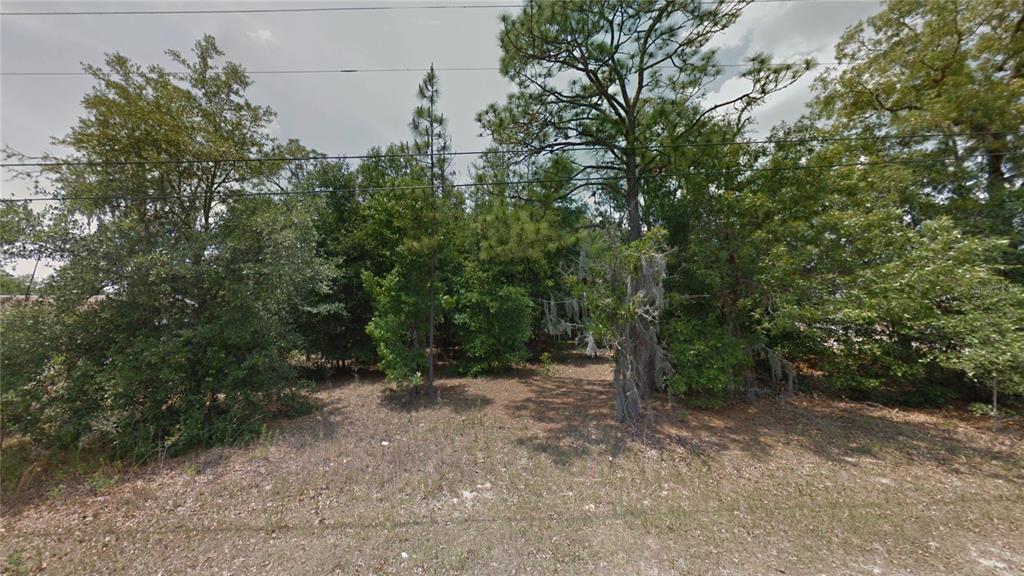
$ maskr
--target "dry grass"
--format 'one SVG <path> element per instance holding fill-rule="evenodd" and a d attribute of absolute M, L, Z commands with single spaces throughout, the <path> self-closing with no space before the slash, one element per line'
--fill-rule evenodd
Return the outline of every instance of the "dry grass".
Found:
<path fill-rule="evenodd" d="M 335 383 L 317 393 L 323 408 L 311 416 L 278 424 L 262 442 L 245 448 L 218 449 L 124 473 L 113 486 L 72 485 L 5 514 L 0 549 L 9 573 L 86 574 L 335 574 L 363 573 L 602 574 L 1024 574 L 1024 448 L 1019 430 L 996 435 L 942 413 L 905 412 L 811 398 L 785 403 L 767 401 L 706 413 L 663 404 L 645 444 L 613 423 L 609 363 L 578 360 L 555 366 L 549 377 L 528 368 L 503 378 L 442 380 L 439 404 L 393 396 L 378 379 Z"/>

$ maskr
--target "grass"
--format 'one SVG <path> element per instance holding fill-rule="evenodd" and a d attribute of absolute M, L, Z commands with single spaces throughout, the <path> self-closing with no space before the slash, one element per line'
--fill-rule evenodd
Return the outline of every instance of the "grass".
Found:
<path fill-rule="evenodd" d="M 58 574 L 342 573 L 793 574 L 1024 574 L 1024 449 L 1019 428 L 992 433 L 982 421 L 933 412 L 899 410 L 803 396 L 786 404 L 771 400 L 707 411 L 663 403 L 645 444 L 615 423 L 608 362 L 571 359 L 499 377 L 439 380 L 440 401 L 394 395 L 380 380 L 363 375 L 358 382 L 335 382 L 318 390 L 319 411 L 272 426 L 253 445 L 209 450 L 138 469 L 103 473 L 114 482 L 98 490 L 92 484 L 97 473 L 63 480 L 60 498 L 41 497 L 5 514 L 0 556 L 31 572 L 36 565 Z"/>
<path fill-rule="evenodd" d="M 89 485 L 96 494 L 103 494 L 110 490 L 117 482 L 117 477 L 108 473 L 103 470 L 98 470 L 88 478 Z"/>
<path fill-rule="evenodd" d="M 3 566 L 5 574 L 9 574 L 12 576 L 20 576 L 29 573 L 29 570 L 25 563 L 24 554 L 19 548 L 6 555 Z"/>
<path fill-rule="evenodd" d="M 0 500 L 4 514 L 19 510 L 25 504 L 43 500 L 58 500 L 65 496 L 68 487 L 73 486 L 84 492 L 100 494 L 115 486 L 120 472 L 125 469 L 125 465 L 110 462 L 104 454 L 92 451 L 82 450 L 61 454 L 42 450 L 35 447 L 25 439 L 6 437 L 0 450 L 0 486 L 3 496 Z"/>

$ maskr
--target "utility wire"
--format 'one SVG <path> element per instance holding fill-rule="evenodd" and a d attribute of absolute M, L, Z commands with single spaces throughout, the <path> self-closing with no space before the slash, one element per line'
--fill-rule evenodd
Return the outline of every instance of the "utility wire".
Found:
<path fill-rule="evenodd" d="M 647 179 L 668 177 L 705 176 L 750 173 L 775 173 L 795 171 L 888 165 L 916 165 L 941 163 L 943 160 L 929 159 L 902 159 L 874 161 L 771 167 L 752 167 L 709 171 L 697 170 L 638 175 L 637 179 Z M 374 187 L 355 187 L 338 189 L 234 192 L 227 192 L 217 195 L 221 198 L 244 197 L 272 197 L 395 191 L 432 189 L 432 185 L 428 184 Z M 444 185 L 451 188 L 469 188 L 491 186 L 508 186 L 529 184 L 606 183 L 622 180 L 625 176 L 580 177 L 555 179 L 532 179 L 497 181 L 456 183 Z M 40 196 L 20 198 L 2 198 L 0 202 L 4 204 L 23 202 L 48 201 L 119 200 L 157 200 L 190 199 L 194 195 L 178 194 L 150 196 L 101 195 L 85 196 Z M 1008 153 L 1003 156 L 1017 156 L 1024 153 Z"/>
<path fill-rule="evenodd" d="M 248 158 L 213 158 L 93 161 L 86 160 L 48 161 L 41 157 L 28 157 L 41 162 L 12 162 L 0 163 L 2 168 L 32 168 L 96 166 L 171 165 L 183 165 L 217 163 L 248 163 L 326 161 L 338 162 L 354 160 L 401 158 L 419 158 L 428 155 L 423 152 L 403 152 L 401 153 L 335 155 L 287 156 Z M 909 140 L 944 137 L 958 137 L 993 135 L 1020 135 L 1024 130 L 1008 131 L 978 131 L 955 134 L 935 133 L 901 134 L 862 136 L 828 136 L 797 138 L 776 138 L 711 142 L 700 142 L 624 147 L 616 147 L 619 151 L 636 150 L 653 150 L 687 148 L 725 147 L 736 145 L 771 145 L 789 143 L 876 141 L 899 140 Z M 454 156 L 519 155 L 535 154 L 541 151 L 534 149 L 506 150 L 491 149 L 472 151 L 454 151 L 447 154 Z M 607 151 L 606 147 L 567 147 L 566 152 Z"/>
<path fill-rule="evenodd" d="M 273 13 L 355 12 L 413 10 L 453 10 L 476 9 L 509 9 L 520 8 L 524 5 L 517 3 L 482 4 L 459 3 L 461 4 L 394 4 L 342 6 L 292 7 L 266 8 L 210 9 L 127 10 L 65 11 L 11 11 L 0 12 L 0 16 L 68 16 L 173 15 L 235 14 Z"/>
<path fill-rule="evenodd" d="M 273 8 L 205 9 L 132 10 L 62 11 L 8 11 L 0 12 L 0 16 L 89 16 L 142 15 L 191 15 L 214 14 L 290 13 L 343 12 L 414 10 L 454 10 L 477 9 L 514 9 L 523 7 L 524 3 L 505 3 L 481 4 L 455 3 L 453 4 L 400 4 L 349 6 L 287 7 Z M 822 3 L 871 4 L 880 3 L 879 0 L 751 0 L 753 4 L 799 3 L 805 4 Z M 695 3 L 702 5 L 717 5 L 721 3 L 713 0 L 701 0 Z"/>
<path fill-rule="evenodd" d="M 385 73 L 422 72 L 429 71 L 430 67 L 392 67 L 388 68 L 335 68 L 301 69 L 251 70 L 244 71 L 249 75 L 293 75 L 316 74 Z M 91 76 L 89 72 L 81 71 L 0 71 L 0 76 Z M 491 66 L 482 66 L 478 67 L 434 67 L 435 71 L 464 72 L 491 71 L 498 71 L 499 67 Z M 169 74 L 177 76 L 186 73 L 177 71 Z"/>
<path fill-rule="evenodd" d="M 332 68 L 296 69 L 246 70 L 247 75 L 303 75 L 328 74 L 383 73 L 421 73 L 429 71 L 430 67 L 383 67 L 379 68 Z M 0 76 L 25 77 L 58 77 L 91 76 L 90 72 L 80 71 L 0 71 Z M 494 66 L 468 66 L 466 67 L 434 67 L 434 71 L 445 72 L 498 72 L 501 68 Z M 809 63 L 813 67 L 843 65 L 845 63 L 834 61 L 820 61 Z M 714 66 L 733 68 L 749 67 L 750 63 L 718 63 Z M 804 62 L 778 62 L 771 65 L 804 65 Z M 186 72 L 177 71 L 168 73 L 173 76 L 183 76 Z M 657 69 L 676 69 L 676 66 L 665 66 L 653 67 Z"/>

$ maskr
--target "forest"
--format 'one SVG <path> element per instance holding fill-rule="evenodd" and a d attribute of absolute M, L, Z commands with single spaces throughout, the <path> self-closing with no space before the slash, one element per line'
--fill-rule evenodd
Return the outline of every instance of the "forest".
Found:
<path fill-rule="evenodd" d="M 1024 97 L 1024 10 L 1015 1 L 893 1 L 843 34 L 802 118 L 753 136 L 750 118 L 761 104 L 819 66 L 814 60 L 778 62 L 766 53 L 747 58 L 740 74 L 748 89 L 734 98 L 715 102 L 707 88 L 725 73 L 711 41 L 734 23 L 749 2 L 676 0 L 531 0 L 501 18 L 500 71 L 514 89 L 475 116 L 491 144 L 456 171 L 461 152 L 440 112 L 443 74 L 431 69 L 416 87 L 419 105 L 409 112 L 409 139 L 340 158 L 270 135 L 276 112 L 247 96 L 254 80 L 207 34 L 189 52 L 167 51 L 176 71 L 115 53 L 85 70 L 93 79 L 77 123 L 53 141 L 71 154 L 36 157 L 5 149 L 4 169 L 36 184 L 36 197 L 2 199 L 3 262 L 49 260 L 60 264 L 46 279 L 3 276 L 2 435 L 24 437 L 43 450 L 98 449 L 116 459 L 139 463 L 219 444 L 236 445 L 259 437 L 269 419 L 313 411 L 312 386 L 332 370 L 381 370 L 395 389 L 431 400 L 443 375 L 495 375 L 569 348 L 614 359 L 615 420 L 636 431 L 648 425 L 651 403 L 668 395 L 699 409 L 808 391 L 891 406 L 968 406 L 992 416 L 1011 413 L 1024 391 L 1024 177 L 1021 144 Z"/>
<path fill-rule="evenodd" d="M 737 574 L 1014 576 L 1024 570 L 1024 3 L 1010 0 L 890 0 L 882 2 L 777 0 L 526 0 L 509 5 L 463 3 L 16 3 L 3 6 L 3 185 L 0 212 L 0 571 L 6 574 Z M 449 44 L 481 61 L 483 21 L 497 33 L 493 67 L 460 67 L 454 58 L 415 68 L 378 67 L 370 52 L 424 59 Z M 810 36 L 825 17 L 856 22 L 827 41 L 834 53 L 795 58 L 777 39 L 791 31 Z M 723 41 L 741 27 L 776 40 L 767 54 Z M 764 113 L 796 89 L 810 99 L 783 122 Z M 68 123 L 58 122 L 57 91 L 80 81 Z M 23 145 L 36 132 L 52 138 L 47 152 Z M 475 106 L 451 105 L 473 89 L 484 95 Z M 95 53 L 78 73 L 57 64 Z M 277 68 L 260 59 L 272 50 L 291 60 Z M 332 54 L 350 68 L 312 68 Z M 401 82 L 402 106 L 381 95 Z M 356 106 L 363 91 L 382 101 L 378 107 Z M 348 147 L 326 150 L 324 132 Z M 480 139 L 465 143 L 468 120 Z"/>

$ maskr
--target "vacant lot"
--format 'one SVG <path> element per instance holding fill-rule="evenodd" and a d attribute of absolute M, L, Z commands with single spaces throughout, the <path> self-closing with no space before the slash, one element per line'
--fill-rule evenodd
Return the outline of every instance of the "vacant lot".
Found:
<path fill-rule="evenodd" d="M 1019 430 L 992 434 L 976 423 L 937 413 L 909 412 L 809 398 L 786 403 L 771 400 L 717 411 L 688 411 L 666 404 L 659 407 L 656 429 L 641 443 L 613 422 L 609 363 L 578 360 L 546 370 L 524 370 L 500 379 L 443 379 L 440 404 L 409 403 L 389 393 L 379 380 L 339 381 L 319 392 L 320 412 L 273 427 L 262 442 L 248 447 L 217 449 L 123 473 L 114 481 L 71 482 L 4 514 L 1 549 L 8 574 L 326 574 L 344 573 L 623 574 L 1024 574 L 1024 451 Z"/>

